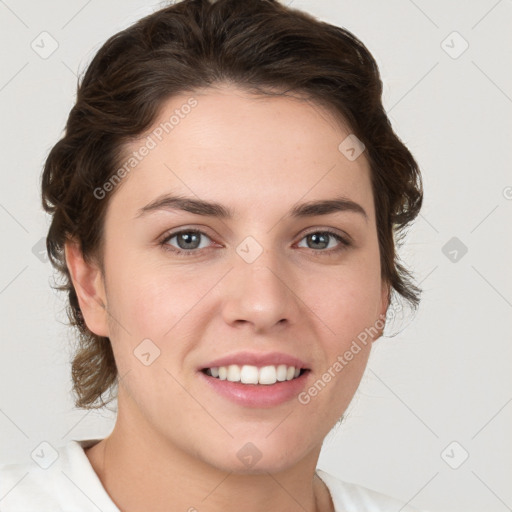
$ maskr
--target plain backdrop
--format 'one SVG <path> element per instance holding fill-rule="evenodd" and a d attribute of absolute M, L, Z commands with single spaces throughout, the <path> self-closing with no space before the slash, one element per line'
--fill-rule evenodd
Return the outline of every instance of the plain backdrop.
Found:
<path fill-rule="evenodd" d="M 512 509 L 512 415 L 511 328 L 512 296 L 511 249 L 512 175 L 511 171 L 512 71 L 510 64 L 512 8 L 511 0 L 448 1 L 402 0 L 295 0 L 291 5 L 353 32 L 367 45 L 379 64 L 384 84 L 384 103 L 396 132 L 416 157 L 422 169 L 425 188 L 425 204 L 400 253 L 425 291 L 418 314 L 393 324 L 398 334 L 376 342 L 364 379 L 350 407 L 347 420 L 326 438 L 318 467 L 346 480 L 364 485 L 432 511 L 503 511 Z M 0 0 L 0 109 L 1 115 L 0 214 L 1 244 L 0 289 L 0 462 L 26 461 L 42 440 L 58 447 L 69 440 L 106 437 L 113 426 L 114 414 L 108 410 L 91 412 L 75 409 L 70 392 L 70 330 L 66 327 L 65 298 L 50 288 L 54 273 L 40 250 L 49 222 L 40 205 L 40 174 L 47 152 L 60 138 L 75 96 L 77 76 L 109 36 L 164 5 L 150 0 L 50 0 L 44 1 Z"/>

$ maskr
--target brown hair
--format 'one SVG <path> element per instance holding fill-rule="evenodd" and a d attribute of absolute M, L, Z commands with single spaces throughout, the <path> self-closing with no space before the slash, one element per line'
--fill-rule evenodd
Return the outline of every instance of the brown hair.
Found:
<path fill-rule="evenodd" d="M 113 399 L 112 390 L 117 378 L 117 370 L 109 339 L 95 335 L 85 325 L 65 261 L 64 244 L 68 238 L 77 240 L 86 259 L 94 258 L 101 263 L 102 227 L 108 199 L 100 199 L 93 193 L 112 177 L 120 164 L 123 146 L 141 135 L 151 126 L 164 102 L 173 95 L 226 82 L 236 84 L 250 92 L 276 95 L 294 91 L 322 105 L 347 122 L 351 130 L 366 146 L 365 155 L 370 164 L 383 280 L 416 310 L 421 291 L 413 282 L 411 274 L 401 263 L 395 249 L 405 228 L 419 213 L 423 195 L 420 171 L 412 155 L 393 131 L 381 102 L 382 84 L 375 60 L 363 44 L 347 30 L 317 20 L 308 14 L 285 6 L 274 0 L 184 0 L 159 10 L 111 37 L 96 54 L 78 85 L 76 103 L 69 113 L 64 136 L 49 152 L 42 176 L 43 207 L 53 216 L 46 243 L 51 263 L 61 272 L 69 300 L 68 314 L 71 324 L 79 330 L 79 343 L 72 365 L 73 387 L 78 408 L 100 408 Z M 111 391 L 111 397 L 105 403 L 104 394 Z"/>

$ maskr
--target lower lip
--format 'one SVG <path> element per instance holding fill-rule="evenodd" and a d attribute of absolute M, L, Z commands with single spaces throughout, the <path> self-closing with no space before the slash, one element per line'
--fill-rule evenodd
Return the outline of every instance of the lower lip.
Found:
<path fill-rule="evenodd" d="M 310 371 L 306 371 L 298 377 L 289 381 L 277 382 L 272 385 L 261 385 L 245 384 L 223 380 L 209 376 L 199 370 L 200 378 L 204 379 L 207 384 L 215 391 L 238 405 L 257 408 L 268 408 L 277 406 L 297 397 L 305 387 Z"/>

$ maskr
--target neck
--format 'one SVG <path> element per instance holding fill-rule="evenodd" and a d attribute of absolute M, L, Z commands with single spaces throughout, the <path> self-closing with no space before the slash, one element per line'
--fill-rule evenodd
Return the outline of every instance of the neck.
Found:
<path fill-rule="evenodd" d="M 153 433 L 137 431 L 125 427 L 119 416 L 116 425 L 110 436 L 87 450 L 86 454 L 106 490 L 121 512 L 130 512 L 138 510 L 150 510 L 154 512 L 168 512 L 170 503 L 173 510 L 221 512 L 255 512 L 265 510 L 269 512 L 278 511 L 330 512 L 334 510 L 328 489 L 315 472 L 316 465 L 321 447 L 293 466 L 283 471 L 240 474 L 219 469 L 169 443 Z"/>

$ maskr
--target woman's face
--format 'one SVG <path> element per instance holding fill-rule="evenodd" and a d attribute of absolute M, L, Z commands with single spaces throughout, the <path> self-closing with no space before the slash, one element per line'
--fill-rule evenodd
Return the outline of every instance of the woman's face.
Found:
<path fill-rule="evenodd" d="M 125 175 L 109 199 L 104 232 L 104 301 L 107 305 L 102 334 L 110 336 L 120 376 L 118 421 L 140 442 L 167 446 L 226 471 L 252 472 L 284 470 L 320 450 L 322 441 L 350 403 L 365 369 L 372 341 L 367 332 L 375 333 L 387 308 L 387 289 L 382 283 L 374 207 L 368 163 L 347 130 L 316 104 L 287 97 L 256 97 L 231 86 L 172 97 L 149 132 L 127 148 Z M 237 368 L 248 383 L 260 378 L 268 384 L 236 383 L 207 375 L 206 368 L 228 367 L 212 371 L 236 380 Z M 297 380 L 270 382 L 295 374 L 290 366 L 302 369 Z M 329 204 L 321 206 L 322 201 L 349 201 Z"/>

